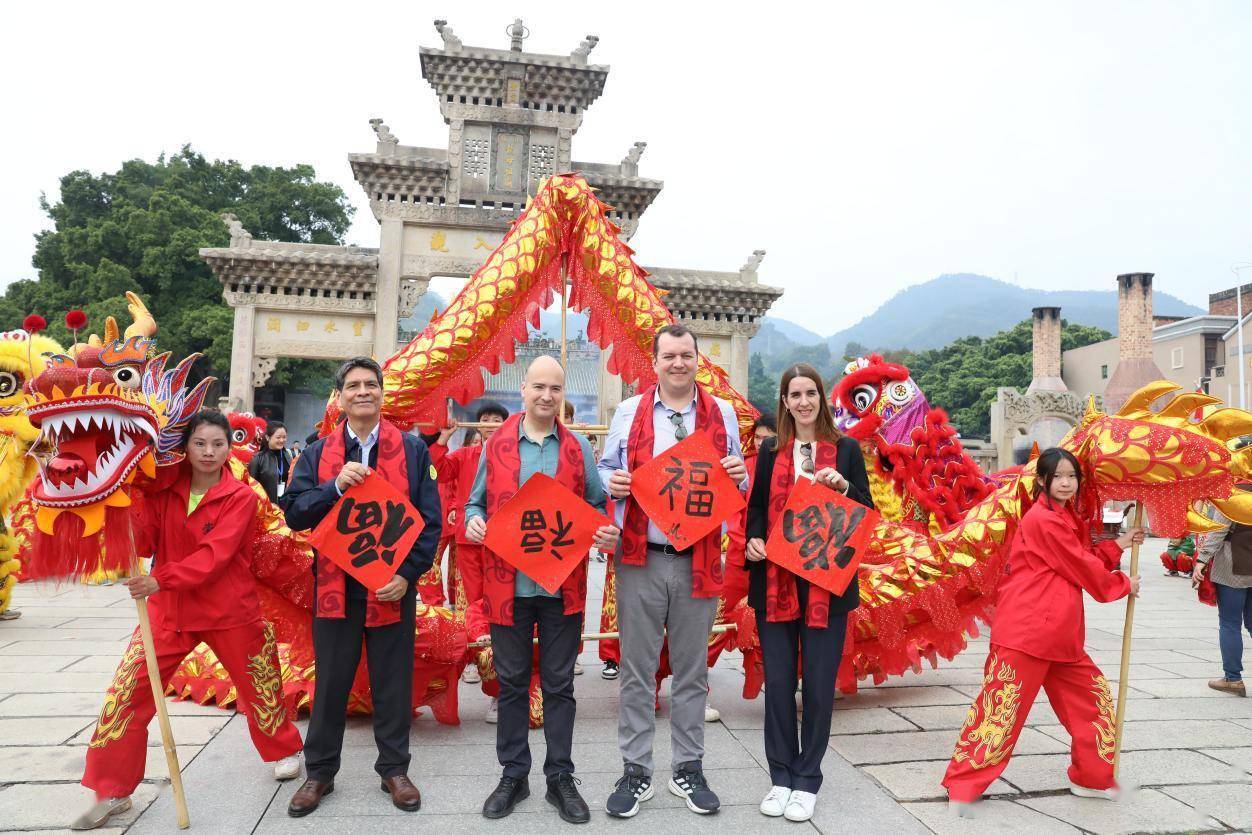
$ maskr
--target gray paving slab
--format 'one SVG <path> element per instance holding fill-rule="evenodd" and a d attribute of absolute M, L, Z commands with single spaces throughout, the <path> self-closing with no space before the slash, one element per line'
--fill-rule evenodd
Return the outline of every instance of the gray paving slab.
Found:
<path fill-rule="evenodd" d="M 1187 805 L 1158 791 L 1148 789 L 1131 793 L 1121 802 L 1076 797 L 1068 794 L 1017 800 L 1019 804 L 1097 835 L 1120 835 L 1134 833 L 1148 833 L 1211 830 L 1220 828 L 1218 823 Z"/>
<path fill-rule="evenodd" d="M 184 716 L 180 715 L 170 716 L 170 725 L 176 744 L 193 745 L 206 745 L 220 729 L 230 720 L 233 714 L 220 710 L 217 716 Z M 148 728 L 147 745 L 152 746 L 162 745 L 158 720 L 154 718 Z M 87 745 L 94 731 L 94 722 L 91 722 L 71 740 L 70 744 Z"/>
<path fill-rule="evenodd" d="M 946 760 L 951 757 L 956 741 L 956 734 L 949 731 L 916 731 L 907 733 L 891 734 L 872 734 L 831 737 L 831 747 L 844 758 L 857 765 L 879 764 L 894 762 L 930 760 Z M 1015 750 L 1021 754 L 1061 752 L 1067 750 L 1067 746 L 1031 728 L 1024 728 L 1020 736 Z"/>
<path fill-rule="evenodd" d="M 947 792 L 941 784 L 942 778 L 948 764 L 946 760 L 927 761 L 865 766 L 862 770 L 890 792 L 899 801 L 915 801 L 947 798 Z M 1017 789 L 1003 780 L 997 779 L 988 789 L 986 796 L 1011 796 L 1019 793 Z"/>
<path fill-rule="evenodd" d="M 1043 813 L 1003 800 L 985 800 L 975 805 L 970 817 L 955 817 L 949 810 L 946 802 L 930 802 L 904 803 L 904 808 L 925 825 L 930 831 L 944 835 L 980 835 L 984 833 L 1029 833 L 1041 835 L 1077 835 L 1078 829 Z"/>
<path fill-rule="evenodd" d="M 901 707 L 892 709 L 898 715 L 924 730 L 955 730 L 961 728 L 968 714 L 969 704 L 917 707 Z M 1038 700 L 1032 707 L 1026 722 L 1028 726 L 1056 724 L 1058 721 L 1048 702 L 1043 698 L 1042 703 Z"/>
<path fill-rule="evenodd" d="M 58 829 L 66 827 L 95 802 L 94 793 L 78 784 L 57 783 L 53 784 L 15 784 L 0 790 L 0 819 L 5 827 L 15 830 Z M 133 809 L 112 819 L 115 824 L 129 825 L 149 806 L 156 794 L 156 787 L 142 784 L 132 796 Z"/>
<path fill-rule="evenodd" d="M 1124 751 L 1120 760 L 1120 778 L 1125 786 L 1162 786 L 1203 782 L 1208 783 L 1235 783 L 1249 781 L 1249 775 L 1239 767 L 1221 762 L 1197 752 L 1185 750 Z M 1004 779 L 1025 793 L 1067 791 L 1069 786 L 1067 771 L 1070 761 L 1069 754 L 1047 755 L 1014 755 L 1004 773 Z"/>
<path fill-rule="evenodd" d="M 1201 749 L 1199 753 L 1220 761 L 1235 766 L 1252 775 L 1252 746 L 1243 748 L 1231 748 Z"/>
<path fill-rule="evenodd" d="M 43 782 L 78 782 L 82 777 L 87 750 L 87 746 L 67 745 L 23 746 L 8 746 L 0 746 L 0 774 L 5 782 L 20 783 Z M 145 779 L 157 780 L 168 778 L 168 769 L 163 748 L 149 747 L 146 752 Z M 190 746 L 178 745 L 177 751 L 181 768 L 185 768 L 201 750 L 201 746 Z"/>
<path fill-rule="evenodd" d="M 1252 829 L 1252 784 L 1218 786 L 1212 785 L 1196 785 L 1171 787 L 1161 790 L 1166 794 L 1192 807 L 1198 812 L 1215 819 L 1229 827 L 1242 830 Z"/>
<path fill-rule="evenodd" d="M 0 716 L 24 716 L 28 717 L 49 716 L 82 716 L 94 718 L 99 714 L 104 696 L 104 689 L 94 692 L 64 693 L 16 693 L 0 704 Z M 167 712 L 173 715 L 209 716 L 220 717 L 223 713 L 222 709 L 209 705 L 200 705 L 190 701 L 166 699 Z"/>
<path fill-rule="evenodd" d="M 6 718 L 0 718 L 0 739 L 7 745 L 60 745 L 70 740 L 89 726 L 94 726 L 94 722 L 84 717 L 13 718 L 6 713 Z"/>
<path fill-rule="evenodd" d="M 19 640 L 0 649 L 0 657 L 26 656 L 71 655 L 77 656 L 92 655 L 100 655 L 105 656 L 114 653 L 120 658 L 127 645 L 124 640 L 113 641 L 77 639 L 72 641 L 58 640 Z M 25 662 L 11 662 L 19 665 Z"/>
<path fill-rule="evenodd" d="M 44 673 L 7 672 L 0 672 L 0 691 L 15 693 L 88 693 L 103 694 L 112 679 L 112 673 L 72 673 L 66 672 Z M 4 670 L 11 670 L 12 666 L 5 666 Z"/>

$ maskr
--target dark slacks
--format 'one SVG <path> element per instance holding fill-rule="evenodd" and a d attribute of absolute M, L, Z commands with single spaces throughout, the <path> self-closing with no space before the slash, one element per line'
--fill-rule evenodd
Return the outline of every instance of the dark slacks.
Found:
<path fill-rule="evenodd" d="M 763 659 L 765 682 L 765 748 L 773 785 L 813 793 L 818 791 L 822 782 L 821 763 L 828 746 L 834 705 L 835 682 L 842 655 L 847 619 L 846 613 L 831 613 L 826 628 L 813 628 L 806 625 L 803 614 L 807 601 L 807 583 L 800 581 L 798 585 L 802 613 L 799 620 L 768 623 L 762 610 L 756 614 Z M 802 663 L 802 716 L 797 723 L 795 701 L 798 667 Z"/>
<path fill-rule="evenodd" d="M 533 636 L 537 624 L 539 643 L 539 670 L 544 712 L 544 732 L 547 751 L 544 766 L 544 775 L 551 780 L 561 773 L 573 773 L 572 740 L 576 709 L 573 672 L 581 637 L 582 613 L 564 615 L 562 599 L 542 597 L 517 597 L 515 601 L 513 626 L 492 624 L 490 628 L 495 668 L 499 682 L 497 737 L 497 754 L 505 776 L 522 779 L 528 776 L 532 762 L 528 742 L 529 720 L 529 686 L 532 672 Z"/>
<path fill-rule="evenodd" d="M 313 618 L 313 640 L 316 663 L 315 695 L 305 743 L 306 766 L 309 779 L 328 781 L 339 771 L 349 692 L 359 664 L 363 639 L 365 644 L 373 706 L 373 725 L 378 754 L 375 769 L 384 778 L 406 774 L 410 763 L 409 738 L 413 711 L 412 698 L 415 633 L 415 589 L 411 587 L 402 602 L 400 622 L 380 627 L 365 627 L 365 600 L 349 595 L 346 601 L 346 617 L 342 619 Z"/>

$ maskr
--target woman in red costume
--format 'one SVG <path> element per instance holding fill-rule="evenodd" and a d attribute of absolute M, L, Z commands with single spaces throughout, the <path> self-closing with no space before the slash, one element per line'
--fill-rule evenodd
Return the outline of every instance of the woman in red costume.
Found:
<path fill-rule="evenodd" d="M 255 746 L 264 761 L 274 762 L 274 778 L 284 780 L 299 776 L 302 740 L 283 704 L 275 638 L 263 620 L 250 564 L 252 531 L 258 499 L 252 489 L 234 477 L 226 464 L 230 456 L 230 425 L 221 413 L 204 411 L 191 418 L 185 441 L 186 463 L 172 485 L 147 497 L 134 528 L 140 555 L 153 554 L 152 573 L 125 581 L 133 599 L 147 598 L 158 665 L 165 684 L 185 657 L 203 640 L 213 650 L 232 679 Z M 95 829 L 131 807 L 130 796 L 144 775 L 148 727 L 156 711 L 137 629 L 116 671 L 88 749 L 82 784 L 95 791 L 98 802 L 71 825 L 74 830 Z"/>
<path fill-rule="evenodd" d="M 1071 736 L 1070 792 L 1081 797 L 1116 799 L 1118 791 L 1114 781 L 1115 727 L 1113 701 L 1106 679 L 1084 650 L 1085 635 L 1083 590 L 1100 602 L 1111 602 L 1139 592 L 1139 579 L 1117 571 L 1122 550 L 1145 539 L 1141 528 L 1133 528 L 1115 540 L 1105 540 L 1092 549 L 1089 529 L 1074 510 L 1082 481 L 1081 468 L 1071 452 L 1052 447 L 1037 458 L 1036 501 L 1021 520 L 999 588 L 982 691 L 971 706 L 943 781 L 955 812 L 963 814 L 1003 772 L 1041 686 L 1045 691 L 1054 711 Z"/>

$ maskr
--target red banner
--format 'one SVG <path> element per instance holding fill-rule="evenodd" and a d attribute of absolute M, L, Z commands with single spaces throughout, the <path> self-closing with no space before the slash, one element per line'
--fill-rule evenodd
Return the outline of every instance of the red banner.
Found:
<path fill-rule="evenodd" d="M 802 478 L 794 487 L 781 515 L 766 544 L 766 555 L 768 559 L 836 595 L 843 593 L 855 575 L 871 533 L 880 519 L 878 513 L 827 487 Z"/>
<path fill-rule="evenodd" d="M 514 496 L 500 507 L 488 522 L 485 546 L 549 592 L 555 594 L 568 576 L 580 562 L 587 559 L 597 529 L 612 523 L 584 500 L 547 475 L 536 473 L 530 477 Z"/>
<path fill-rule="evenodd" d="M 375 591 L 390 581 L 410 551 L 424 527 L 424 520 L 408 498 L 374 471 L 362 483 L 348 489 L 310 536 L 309 541 L 319 553 L 332 561 L 370 590 Z"/>
<path fill-rule="evenodd" d="M 658 527 L 673 546 L 681 550 L 695 543 L 745 507 L 745 502 L 742 494 L 720 463 L 722 458 L 705 431 L 699 430 L 657 456 L 632 475 L 631 494 L 652 522 Z"/>

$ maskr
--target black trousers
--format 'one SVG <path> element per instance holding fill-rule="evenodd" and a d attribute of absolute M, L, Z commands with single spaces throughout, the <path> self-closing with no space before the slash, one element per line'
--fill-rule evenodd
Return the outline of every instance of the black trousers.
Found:
<path fill-rule="evenodd" d="M 375 769 L 384 778 L 406 774 L 410 763 L 409 738 L 413 712 L 412 701 L 416 592 L 411 586 L 402 601 L 400 622 L 380 627 L 365 627 L 365 600 L 349 594 L 345 603 L 346 618 L 341 619 L 313 618 L 313 640 L 316 664 L 315 695 L 304 747 L 308 778 L 323 781 L 331 780 L 339 770 L 349 691 L 359 665 L 363 639 L 365 644 L 373 706 L 373 725 L 378 754 Z"/>
<path fill-rule="evenodd" d="M 846 613 L 830 613 L 827 628 L 816 629 L 805 625 L 803 613 L 807 602 L 807 582 L 798 581 L 801 613 L 800 619 L 786 622 L 767 622 L 764 611 L 757 611 L 757 623 L 763 658 L 765 702 L 765 748 L 773 785 L 813 793 L 818 791 L 822 782 L 821 763 L 828 746 L 834 705 L 835 682 L 842 655 L 847 619 Z M 798 666 L 802 663 L 803 714 L 797 723 L 795 704 Z"/>
<path fill-rule="evenodd" d="M 574 694 L 574 667 L 581 639 L 582 613 L 564 615 L 562 599 L 543 597 L 517 597 L 514 606 L 514 626 L 491 624 L 490 628 L 495 668 L 499 681 L 497 740 L 497 754 L 505 776 L 521 779 L 528 777 L 532 762 L 528 742 L 529 720 L 529 686 L 532 672 L 533 636 L 537 624 L 539 641 L 539 670 L 544 712 L 544 732 L 547 749 L 544 772 L 549 781 L 561 773 L 573 773 L 572 740 L 576 709 Z"/>

